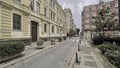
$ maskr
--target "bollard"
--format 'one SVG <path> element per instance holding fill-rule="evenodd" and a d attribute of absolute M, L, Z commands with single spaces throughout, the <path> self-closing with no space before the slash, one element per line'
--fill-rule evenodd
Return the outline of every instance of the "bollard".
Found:
<path fill-rule="evenodd" d="M 76 51 L 76 63 L 80 62 L 78 60 L 78 53 Z"/>
<path fill-rule="evenodd" d="M 78 44 L 78 51 L 80 51 L 80 46 Z"/>
<path fill-rule="evenodd" d="M 81 43 L 81 38 L 79 41 L 80 45 Z"/>

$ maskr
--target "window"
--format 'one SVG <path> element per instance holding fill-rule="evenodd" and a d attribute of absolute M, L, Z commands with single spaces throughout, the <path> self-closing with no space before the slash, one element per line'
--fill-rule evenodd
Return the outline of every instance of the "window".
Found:
<path fill-rule="evenodd" d="M 47 10 L 48 9 L 44 8 L 44 16 L 48 15 L 47 14 Z"/>
<path fill-rule="evenodd" d="M 118 15 L 118 8 L 115 9 L 115 10 Z"/>
<path fill-rule="evenodd" d="M 53 14 L 53 19 L 55 22 L 55 14 Z"/>
<path fill-rule="evenodd" d="M 21 30 L 21 16 L 17 14 L 13 14 L 13 29 L 17 30 Z"/>
<path fill-rule="evenodd" d="M 57 24 L 59 20 L 59 17 L 57 17 Z"/>
<path fill-rule="evenodd" d="M 86 29 L 90 28 L 89 27 L 89 25 L 86 25 Z"/>
<path fill-rule="evenodd" d="M 89 23 L 89 19 L 86 19 L 86 23 Z"/>
<path fill-rule="evenodd" d="M 116 0 L 115 3 L 115 7 L 118 7 L 118 0 Z"/>
<path fill-rule="evenodd" d="M 95 16 L 96 16 L 96 12 L 92 12 L 92 15 Z"/>
<path fill-rule="evenodd" d="M 59 35 L 59 28 L 57 28 L 57 32 Z"/>
<path fill-rule="evenodd" d="M 36 10 L 39 14 L 40 12 L 40 3 L 36 2 Z"/>
<path fill-rule="evenodd" d="M 112 6 L 109 4 L 107 4 L 106 7 L 109 8 Z"/>
<path fill-rule="evenodd" d="M 53 14 L 51 11 L 51 19 L 52 21 Z"/>
<path fill-rule="evenodd" d="M 47 32 L 47 25 L 48 24 L 44 23 L 44 32 Z"/>
<path fill-rule="evenodd" d="M 51 8 L 53 4 L 53 0 L 51 0 L 50 2 Z"/>
<path fill-rule="evenodd" d="M 88 18 L 89 17 L 89 13 L 86 13 L 86 17 Z"/>
<path fill-rule="evenodd" d="M 13 0 L 14 3 L 18 5 L 21 5 L 22 1 L 23 0 Z"/>
<path fill-rule="evenodd" d="M 53 2 L 53 8 L 55 8 L 55 2 Z"/>
<path fill-rule="evenodd" d="M 92 11 L 95 11 L 96 9 L 96 7 L 92 7 Z"/>
<path fill-rule="evenodd" d="M 89 8 L 86 8 L 85 11 L 89 11 Z"/>
<path fill-rule="evenodd" d="M 98 7 L 100 8 L 98 9 L 102 9 L 102 5 Z"/>
<path fill-rule="evenodd" d="M 52 26 L 52 33 L 54 33 L 54 26 Z"/>
<path fill-rule="evenodd" d="M 21 0 L 17 0 L 15 1 L 21 2 Z"/>

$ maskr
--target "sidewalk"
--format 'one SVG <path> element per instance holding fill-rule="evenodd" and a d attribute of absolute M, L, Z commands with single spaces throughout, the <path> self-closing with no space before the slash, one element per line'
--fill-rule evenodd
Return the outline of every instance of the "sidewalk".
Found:
<path fill-rule="evenodd" d="M 37 54 L 50 48 L 54 47 L 56 45 L 50 45 L 50 41 L 49 41 L 47 42 L 46 42 L 43 44 L 45 48 L 43 49 L 36 49 L 37 46 L 36 43 L 32 43 L 31 45 L 25 47 L 25 49 L 22 53 L 22 56 L 11 60 L 7 62 L 3 63 L 0 64 L 0 68 L 4 68 L 9 66 L 10 65 L 14 65 L 14 64 L 24 60 Z M 57 44 L 59 44 L 58 42 Z"/>
<path fill-rule="evenodd" d="M 94 48 L 84 39 L 83 39 L 80 46 L 80 52 L 78 52 L 79 54 L 80 59 L 81 57 L 80 62 L 81 62 L 79 66 L 79 64 L 75 64 L 74 67 L 75 68 L 114 68 L 110 66 L 109 66 L 108 62 L 105 61 L 99 52 L 98 49 Z"/>

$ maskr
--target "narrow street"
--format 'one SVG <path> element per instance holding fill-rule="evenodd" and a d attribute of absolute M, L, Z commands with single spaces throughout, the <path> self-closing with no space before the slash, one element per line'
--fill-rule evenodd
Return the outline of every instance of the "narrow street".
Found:
<path fill-rule="evenodd" d="M 72 38 L 70 39 L 69 39 L 65 41 L 64 41 L 61 43 L 52 48 L 49 49 L 38 54 L 23 61 L 17 63 L 6 68 L 68 68 L 69 63 L 71 59 L 78 44 L 79 40 L 79 38 Z"/>

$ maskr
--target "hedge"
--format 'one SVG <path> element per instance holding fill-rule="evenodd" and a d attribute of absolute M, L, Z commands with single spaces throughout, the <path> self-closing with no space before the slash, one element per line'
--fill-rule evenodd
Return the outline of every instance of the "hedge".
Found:
<path fill-rule="evenodd" d="M 115 66 L 118 68 L 120 68 L 120 47 L 116 45 L 108 43 L 107 44 L 99 45 L 99 49 L 101 50 L 102 54 L 106 56 L 109 61 L 110 62 Z"/>
<path fill-rule="evenodd" d="M 93 37 L 92 41 L 93 39 L 93 44 L 95 45 L 99 45 L 105 43 L 103 42 L 108 42 L 112 44 L 114 43 L 119 46 L 120 46 L 120 37 L 106 37 L 100 36 L 97 36 Z"/>
<path fill-rule="evenodd" d="M 5 43 L 0 42 L 0 57 L 3 57 L 8 56 L 22 52 L 25 48 L 25 44 L 22 42 L 3 42 Z"/>

